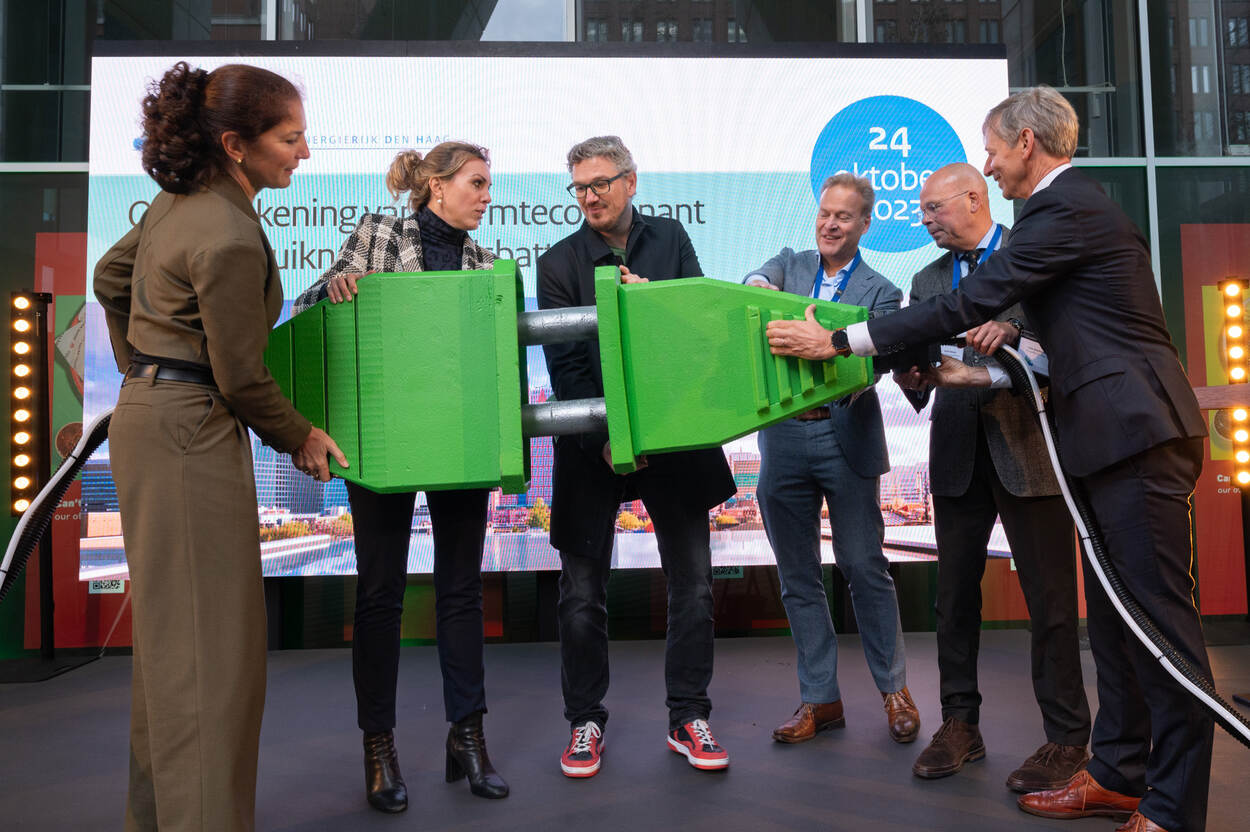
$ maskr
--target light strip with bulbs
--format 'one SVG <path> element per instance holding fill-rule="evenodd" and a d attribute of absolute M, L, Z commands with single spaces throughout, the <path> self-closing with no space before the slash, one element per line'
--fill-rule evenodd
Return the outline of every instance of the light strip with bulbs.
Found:
<path fill-rule="evenodd" d="M 1230 384 L 1247 384 L 1250 364 L 1247 360 L 1248 354 L 1245 306 L 1247 301 L 1248 283 L 1243 279 L 1230 277 L 1220 282 L 1219 289 L 1224 306 L 1223 339 L 1228 379 Z M 1240 488 L 1250 487 L 1250 409 L 1238 405 L 1229 411 L 1234 465 L 1233 480 Z"/>
<path fill-rule="evenodd" d="M 11 363 L 10 382 L 10 509 L 15 516 L 27 511 L 39 487 L 40 478 L 36 461 L 39 457 L 38 449 L 47 426 L 39 414 L 46 413 L 44 367 L 40 366 L 39 356 L 44 354 L 39 339 L 47 337 L 45 326 L 48 296 L 29 292 L 15 292 L 11 294 L 10 359 Z"/>

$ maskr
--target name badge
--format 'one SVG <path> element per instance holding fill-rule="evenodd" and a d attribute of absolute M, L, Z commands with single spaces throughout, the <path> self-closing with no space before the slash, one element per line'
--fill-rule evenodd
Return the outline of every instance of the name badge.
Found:
<path fill-rule="evenodd" d="M 1048 359 L 1039 342 L 1033 339 L 1022 337 L 1019 343 L 1019 351 L 1024 357 L 1034 372 L 1049 376 L 1048 365 Z"/>

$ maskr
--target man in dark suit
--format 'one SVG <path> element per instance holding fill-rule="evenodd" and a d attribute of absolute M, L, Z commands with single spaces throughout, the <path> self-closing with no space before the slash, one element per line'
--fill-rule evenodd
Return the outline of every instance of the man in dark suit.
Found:
<path fill-rule="evenodd" d="M 729 498 L 737 490 L 722 451 L 713 449 L 670 453 L 639 460 L 639 470 L 625 476 L 614 473 L 607 433 L 560 436 L 555 443 L 550 541 L 562 558 L 558 612 L 565 712 L 573 733 L 560 761 L 563 773 L 571 777 L 590 777 L 600 769 L 603 731 L 609 713 L 603 703 L 609 684 L 606 592 L 614 540 L 614 522 L 621 502 L 641 498 L 654 525 L 661 564 L 668 581 L 668 617 L 665 674 L 669 720 L 668 746 L 699 769 L 718 770 L 728 766 L 728 753 L 716 743 L 706 722 L 712 705 L 706 691 L 713 673 L 713 601 L 708 510 Z M 625 281 L 701 276 L 702 271 L 688 235 L 678 221 L 640 214 L 632 206 L 637 177 L 633 157 L 615 135 L 581 141 L 567 154 L 573 193 L 586 218 L 582 226 L 538 259 L 538 305 L 544 309 L 595 305 L 593 271 L 599 265 L 619 265 Z M 604 393 L 597 340 L 544 346 L 555 397 L 562 400 L 603 397 Z"/>
<path fill-rule="evenodd" d="M 917 777 L 936 778 L 956 773 L 964 763 L 984 757 L 985 749 L 978 726 L 981 698 L 977 682 L 977 660 L 981 622 L 981 588 L 989 539 L 997 516 L 1002 520 L 1031 618 L 1032 676 L 1047 742 L 1008 777 L 1007 786 L 1025 793 L 1060 787 L 1086 763 L 1091 718 L 1082 680 L 1077 629 L 1076 550 L 1073 525 L 1047 458 L 1043 437 L 1027 401 L 1005 389 L 943 389 L 934 394 L 929 466 L 938 556 L 936 619 L 943 724 L 912 768 Z M 912 277 L 910 303 L 951 292 L 1008 241 L 1008 230 L 991 219 L 985 178 L 973 166 L 959 162 L 934 171 L 919 193 L 924 224 L 938 246 L 948 251 Z M 1015 346 L 1028 321 L 1017 303 L 968 334 L 990 354 L 1002 342 Z M 918 412 L 928 403 L 932 387 L 922 381 L 917 389 L 910 374 L 894 374 Z M 971 367 L 985 365 L 988 359 L 971 347 L 949 349 Z"/>
<path fill-rule="evenodd" d="M 792 716 L 772 732 L 776 742 L 795 743 L 812 739 L 818 731 L 845 725 L 837 674 L 837 641 L 823 584 L 820 525 L 821 503 L 827 503 L 836 564 L 848 583 L 868 665 L 883 699 L 890 736 L 897 742 L 913 742 L 919 730 L 919 715 L 906 687 L 905 651 L 895 588 L 882 547 L 884 528 L 879 502 L 879 477 L 890 469 L 881 412 L 875 388 L 870 388 L 759 431 L 761 465 L 757 495 L 767 535 L 775 555 L 783 600 L 797 652 L 797 671 L 801 702 Z M 798 252 L 786 248 L 747 276 L 744 282 L 812 297 L 866 307 L 877 315 L 898 310 L 902 292 L 863 261 L 858 241 L 870 226 L 875 195 L 870 182 L 846 172 L 830 177 L 822 186 L 815 220 L 816 248 Z"/>
<path fill-rule="evenodd" d="M 1020 300 L 1050 360 L 1050 397 L 1062 465 L 1087 496 L 1108 555 L 1130 593 L 1179 652 L 1209 678 L 1210 668 L 1193 594 L 1189 499 L 1203 462 L 1205 424 L 1165 324 L 1144 238 L 1131 221 L 1095 182 L 1070 167 L 1079 127 L 1073 108 L 1055 90 L 1041 86 L 1012 95 L 990 111 L 983 126 L 988 157 L 985 168 L 1008 198 L 1026 198 L 1008 245 L 955 291 L 909 307 L 894 315 L 830 333 L 811 320 L 768 328 L 774 352 L 819 359 L 850 351 L 860 354 L 888 353 L 947 337 L 987 320 Z M 1131 816 L 1124 829 L 1202 830 L 1205 825 L 1214 721 L 1136 639 L 1119 617 L 1086 563 L 1087 622 L 1098 676 L 1099 709 L 1093 729 L 1090 763 L 1061 789 L 1021 796 L 1020 808 L 1045 817 Z M 989 383 L 986 370 L 944 361 L 950 381 Z"/>

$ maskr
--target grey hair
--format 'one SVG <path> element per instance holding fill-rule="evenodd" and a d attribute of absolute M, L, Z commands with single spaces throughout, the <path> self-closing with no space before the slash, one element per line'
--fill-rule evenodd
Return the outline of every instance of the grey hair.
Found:
<path fill-rule="evenodd" d="M 992 130 L 1004 141 L 1015 144 L 1025 128 L 1031 129 L 1037 142 L 1045 152 L 1054 157 L 1068 159 L 1074 155 L 1078 144 L 1079 120 L 1072 104 L 1052 87 L 1042 85 L 1021 90 L 1005 99 L 988 112 L 982 130 Z"/>
<path fill-rule="evenodd" d="M 575 164 L 594 158 L 602 157 L 609 161 L 622 173 L 631 173 L 636 171 L 636 166 L 632 155 L 618 136 L 608 135 L 589 138 L 573 146 L 567 154 L 567 165 L 570 173 Z"/>
<path fill-rule="evenodd" d="M 875 201 L 875 193 L 870 180 L 865 177 L 858 177 L 846 170 L 826 178 L 820 190 L 821 195 L 832 186 L 844 187 L 858 192 L 864 203 L 864 217 L 871 217 Z"/>

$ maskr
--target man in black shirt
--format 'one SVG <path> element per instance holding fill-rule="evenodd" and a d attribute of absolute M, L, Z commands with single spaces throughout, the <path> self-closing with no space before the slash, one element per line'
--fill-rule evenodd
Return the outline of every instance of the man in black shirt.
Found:
<path fill-rule="evenodd" d="M 708 510 L 733 494 L 736 486 L 720 449 L 677 452 L 638 459 L 639 469 L 625 476 L 614 473 L 607 433 L 560 436 L 555 443 L 550 540 L 562 560 L 558 611 L 565 713 L 573 732 L 561 759 L 562 772 L 571 777 L 590 777 L 599 770 L 603 730 L 609 715 L 602 702 L 609 685 L 606 593 L 614 538 L 614 525 L 620 502 L 641 498 L 654 525 L 661 563 L 668 581 L 668 618 L 665 675 L 669 713 L 668 745 L 699 769 L 720 770 L 728 766 L 728 755 L 712 736 L 706 721 L 712 707 L 706 691 L 712 675 L 714 631 Z M 676 220 L 641 215 L 631 205 L 638 179 L 632 156 L 615 135 L 583 141 L 569 150 L 570 189 L 585 217 L 584 224 L 538 259 L 538 304 L 543 309 L 595 305 L 593 271 L 599 265 L 620 265 L 625 282 L 699 276 L 702 271 L 687 232 Z M 597 340 L 544 346 L 555 398 L 562 400 L 603 397 L 604 393 Z"/>

